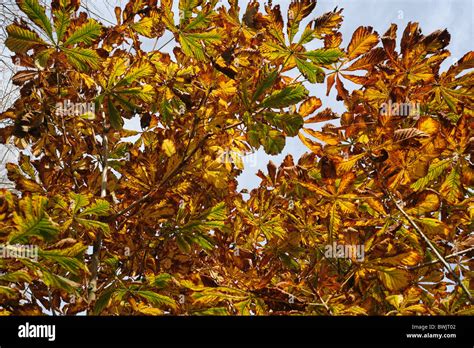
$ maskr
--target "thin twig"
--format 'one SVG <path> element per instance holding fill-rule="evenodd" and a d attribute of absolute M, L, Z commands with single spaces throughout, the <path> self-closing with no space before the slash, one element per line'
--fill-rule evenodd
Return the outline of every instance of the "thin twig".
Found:
<path fill-rule="evenodd" d="M 430 266 L 437 263 L 441 262 L 441 261 L 437 259 L 419 265 L 408 267 L 405 268 L 408 270 L 413 270 L 425 267 Z M 459 256 L 463 255 L 471 251 L 474 251 L 474 247 L 467 249 L 453 253 L 444 257 L 445 261 L 446 260 Z"/>

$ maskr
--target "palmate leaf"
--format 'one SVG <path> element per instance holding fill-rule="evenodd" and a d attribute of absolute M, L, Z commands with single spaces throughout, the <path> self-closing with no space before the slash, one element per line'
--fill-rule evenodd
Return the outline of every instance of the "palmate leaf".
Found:
<path fill-rule="evenodd" d="M 14 283 L 25 282 L 29 283 L 32 282 L 32 278 L 27 272 L 23 271 L 13 271 L 15 272 L 11 272 L 0 275 L 0 281 L 5 281 Z"/>
<path fill-rule="evenodd" d="M 28 237 L 33 236 L 46 240 L 52 239 L 58 232 L 58 227 L 48 216 L 45 211 L 45 207 L 47 203 L 47 198 L 40 196 L 34 196 L 32 197 L 26 197 L 20 201 L 20 211 L 23 212 L 19 214 L 15 212 L 13 218 L 15 225 L 16 232 L 12 233 L 9 238 L 9 242 L 12 243 L 26 241 Z"/>
<path fill-rule="evenodd" d="M 75 220 L 77 223 L 83 226 L 88 229 L 99 229 L 107 235 L 108 235 L 109 231 L 109 225 L 106 223 L 100 221 L 89 219 L 76 217 Z"/>
<path fill-rule="evenodd" d="M 204 28 L 210 23 L 212 12 L 211 12 L 203 14 L 204 13 L 198 13 L 198 15 L 194 18 L 185 26 L 183 30 L 184 32 L 188 32 L 191 30 L 203 29 Z"/>
<path fill-rule="evenodd" d="M 331 207 L 329 214 L 329 231 L 328 238 L 329 242 L 332 242 L 337 236 L 338 232 L 340 229 L 342 225 L 342 221 L 340 213 L 338 209 L 338 204 L 334 203 Z"/>
<path fill-rule="evenodd" d="M 78 28 L 76 28 L 69 38 L 68 37 L 64 43 L 64 46 L 74 45 L 80 43 L 84 43 L 87 45 L 91 45 L 93 41 L 97 39 L 100 35 L 102 26 L 99 23 L 92 19 L 89 19 L 89 21 Z"/>
<path fill-rule="evenodd" d="M 108 108 L 108 113 L 109 121 L 111 125 L 114 129 L 122 129 L 124 122 L 118 110 L 115 106 L 111 99 L 112 98 L 108 98 L 108 104 L 107 102 Z"/>
<path fill-rule="evenodd" d="M 206 57 L 202 43 L 217 42 L 221 40 L 221 36 L 215 32 L 207 32 L 203 33 L 181 33 L 179 36 L 179 43 L 180 41 L 182 51 L 188 56 L 193 57 L 201 61 L 205 61 Z"/>
<path fill-rule="evenodd" d="M 458 167 L 453 167 L 451 171 L 446 178 L 446 179 L 441 186 L 440 190 L 440 194 L 446 199 L 448 203 L 453 204 L 457 203 L 462 197 L 461 175 Z"/>
<path fill-rule="evenodd" d="M 195 304 L 212 305 L 226 300 L 234 302 L 242 301 L 248 299 L 248 296 L 246 292 L 239 289 L 235 289 L 227 287 L 218 287 L 214 288 L 206 287 L 196 287 L 191 285 L 190 289 L 194 291 L 192 296 Z M 186 283 L 181 284 L 187 287 Z"/>
<path fill-rule="evenodd" d="M 67 29 L 69 27 L 70 23 L 70 16 L 71 14 L 62 10 L 58 11 L 54 11 L 54 25 L 57 37 L 57 42 L 62 42 L 63 39 Z"/>
<path fill-rule="evenodd" d="M 419 191 L 423 189 L 431 182 L 435 180 L 444 173 L 445 170 L 451 165 L 452 161 L 451 159 L 447 159 L 441 160 L 435 159 L 430 165 L 428 169 L 428 173 L 424 177 L 420 178 L 410 186 L 415 191 Z"/>
<path fill-rule="evenodd" d="M 393 140 L 396 141 L 402 141 L 414 138 L 426 137 L 430 136 L 426 133 L 416 128 L 406 128 L 404 129 L 399 129 L 394 132 L 394 135 Z"/>
<path fill-rule="evenodd" d="M 262 135 L 260 139 L 266 153 L 272 155 L 276 155 L 282 152 L 285 146 L 286 142 L 285 136 L 281 132 L 277 130 L 268 130 L 268 133 Z"/>
<path fill-rule="evenodd" d="M 100 296 L 98 298 L 94 306 L 93 314 L 95 315 L 99 315 L 108 305 L 115 291 L 115 290 L 114 286 L 109 286 L 108 288 L 104 290 Z"/>
<path fill-rule="evenodd" d="M 263 78 L 258 83 L 252 98 L 252 101 L 255 101 L 259 99 L 265 92 L 267 90 L 274 85 L 275 82 L 278 77 L 278 71 L 274 70 L 269 73 Z"/>
<path fill-rule="evenodd" d="M 344 69 L 345 71 L 366 70 L 370 70 L 374 69 L 375 65 L 379 63 L 384 60 L 385 56 L 385 52 L 384 48 L 379 47 L 375 48 L 362 56 L 348 67 Z"/>
<path fill-rule="evenodd" d="M 159 294 L 155 292 L 147 290 L 131 290 L 130 293 L 132 294 L 143 298 L 153 305 L 159 307 L 165 306 L 173 308 L 177 308 L 176 302 L 171 298 L 167 296 Z"/>
<path fill-rule="evenodd" d="M 399 290 L 408 286 L 410 279 L 409 273 L 406 271 L 391 267 L 393 268 L 380 268 L 377 272 L 378 277 L 387 289 L 392 290 Z"/>
<path fill-rule="evenodd" d="M 81 243 L 77 243 L 77 244 L 69 248 L 64 249 L 50 250 L 40 250 L 38 254 L 40 256 L 47 260 L 51 261 L 59 265 L 67 271 L 75 275 L 81 270 L 86 271 L 87 273 L 87 269 L 83 261 L 78 258 L 82 257 L 84 252 L 88 248 Z"/>
<path fill-rule="evenodd" d="M 283 114 L 271 113 L 266 113 L 265 118 L 269 120 L 273 125 L 284 131 L 287 135 L 291 137 L 296 136 L 303 125 L 304 121 L 300 114 L 291 114 L 287 113 Z"/>
<path fill-rule="evenodd" d="M 26 52 L 33 47 L 37 45 L 46 45 L 46 42 L 41 39 L 36 33 L 28 29 L 19 26 L 15 24 L 11 24 L 6 28 L 8 36 L 5 42 L 6 47 L 13 52 L 22 53 Z"/>
<path fill-rule="evenodd" d="M 319 108 L 321 107 L 322 103 L 321 99 L 313 96 L 304 101 L 299 108 L 298 113 L 303 117 L 309 116 L 311 114 Z"/>
<path fill-rule="evenodd" d="M 230 314 L 228 309 L 225 307 L 212 307 L 214 308 L 210 308 L 203 310 L 199 310 L 192 313 L 193 315 L 202 316 L 200 315 L 209 316 L 226 316 Z"/>
<path fill-rule="evenodd" d="M 273 92 L 271 95 L 264 99 L 261 105 L 263 107 L 278 108 L 282 108 L 290 106 L 296 104 L 301 101 L 307 98 L 309 91 L 302 85 L 298 85 L 294 86 L 288 86 L 281 90 Z"/>
<path fill-rule="evenodd" d="M 338 62 L 340 58 L 344 56 L 344 53 L 340 49 L 334 48 L 329 49 L 320 49 L 309 51 L 299 55 L 311 60 L 314 64 L 325 65 L 332 64 Z"/>
<path fill-rule="evenodd" d="M 153 18 L 149 17 L 144 17 L 139 21 L 129 26 L 138 33 L 146 37 L 152 38 L 152 29 L 153 31 L 154 22 Z"/>
<path fill-rule="evenodd" d="M 54 274 L 48 271 L 43 268 L 40 272 L 41 279 L 46 286 L 62 290 L 72 294 L 80 287 L 80 284 L 60 275 Z"/>
<path fill-rule="evenodd" d="M 366 53 L 372 49 L 379 41 L 379 37 L 377 33 L 373 32 L 373 28 L 369 26 L 368 27 L 360 26 L 354 33 L 350 42 L 347 48 L 347 55 L 350 60 L 354 59 L 361 55 Z"/>
<path fill-rule="evenodd" d="M 38 0 L 17 0 L 17 5 L 28 17 L 31 20 L 42 29 L 43 29 L 49 38 L 54 41 L 51 23 L 46 15 L 44 7 L 40 5 Z"/>
<path fill-rule="evenodd" d="M 343 9 L 336 10 L 336 8 L 333 12 L 328 12 L 317 18 L 312 22 L 314 31 L 314 35 L 319 39 L 325 35 L 329 35 L 334 33 L 334 31 L 338 29 L 341 25 L 343 19 L 341 14 Z"/>
<path fill-rule="evenodd" d="M 285 229 L 282 226 L 282 220 L 280 216 L 276 216 L 272 218 L 264 221 L 264 222 L 257 221 L 257 226 L 259 229 L 263 234 L 267 240 L 271 240 L 275 238 L 275 237 L 279 238 L 283 238 L 286 233 Z"/>
<path fill-rule="evenodd" d="M 18 290 L 12 288 L 8 286 L 0 286 L 0 298 L 4 298 L 15 299 L 18 294 Z"/>
<path fill-rule="evenodd" d="M 72 191 L 69 195 L 69 196 L 72 202 L 72 207 L 71 205 L 73 215 L 74 215 L 78 213 L 80 209 L 90 204 L 89 196 L 87 195 L 81 194 L 77 194 L 73 192 Z"/>
<path fill-rule="evenodd" d="M 66 48 L 62 48 L 62 50 L 66 55 L 68 61 L 80 71 L 85 71 L 89 70 L 89 67 L 96 69 L 99 67 L 99 60 L 100 58 L 95 50 L 83 48 L 71 48 L 73 49 Z"/>
<path fill-rule="evenodd" d="M 297 33 L 299 29 L 300 22 L 305 18 L 310 15 L 313 10 L 315 9 L 316 5 L 316 0 L 292 0 L 289 6 L 288 13 L 288 18 L 287 31 L 290 42 L 292 42 L 294 37 Z"/>
<path fill-rule="evenodd" d="M 140 99 L 148 103 L 152 101 L 155 94 L 152 86 L 148 84 L 147 84 L 140 87 L 133 87 L 115 90 L 113 96 L 117 98 L 118 96 L 130 98 L 128 97 L 135 97 Z M 119 101 L 121 101 L 121 98 L 118 98 Z"/>
<path fill-rule="evenodd" d="M 134 82 L 149 76 L 153 75 L 153 68 L 150 63 L 146 62 L 141 62 L 141 63 L 132 67 L 126 74 L 114 87 L 114 89 L 121 87 L 128 86 Z M 125 61 L 119 60 L 118 64 L 114 65 L 114 73 L 110 76 L 109 81 L 113 81 L 118 75 L 120 72 L 126 70 L 124 65 Z"/>
<path fill-rule="evenodd" d="M 311 62 L 309 62 L 304 59 L 302 59 L 297 57 L 295 58 L 296 64 L 298 69 L 309 82 L 314 83 L 320 83 L 324 81 L 325 74 L 323 70 L 318 66 Z"/>

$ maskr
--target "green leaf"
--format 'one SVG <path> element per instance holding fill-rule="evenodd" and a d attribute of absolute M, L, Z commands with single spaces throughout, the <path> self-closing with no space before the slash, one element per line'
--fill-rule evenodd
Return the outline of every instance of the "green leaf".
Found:
<path fill-rule="evenodd" d="M 79 259 L 76 256 L 83 254 L 87 247 L 79 243 L 80 250 L 76 255 L 72 256 L 70 254 L 72 248 L 74 251 L 78 251 L 76 247 L 66 249 L 62 249 L 42 251 L 39 252 L 39 256 L 54 263 L 59 265 L 67 271 L 75 275 L 78 274 L 79 270 L 87 271 L 85 264 Z"/>
<path fill-rule="evenodd" d="M 453 167 L 451 171 L 446 178 L 446 179 L 441 186 L 439 193 L 446 199 L 448 203 L 453 204 L 457 203 L 457 201 L 463 197 L 462 191 L 461 180 L 461 174 L 457 167 Z"/>
<path fill-rule="evenodd" d="M 262 144 L 266 153 L 272 155 L 276 155 L 282 152 L 282 151 L 285 146 L 285 141 L 286 143 L 285 137 L 280 131 L 274 130 L 270 130 L 267 136 L 265 136 L 262 140 Z"/>
<path fill-rule="evenodd" d="M 164 288 L 172 281 L 172 277 L 170 274 L 166 273 L 162 273 L 157 275 L 152 275 L 148 280 L 150 284 L 159 288 Z"/>
<path fill-rule="evenodd" d="M 64 290 L 69 293 L 75 293 L 76 289 L 80 287 L 80 284 L 77 283 L 71 280 L 66 278 L 49 272 L 43 269 L 41 272 L 42 273 L 42 277 L 41 277 L 43 281 L 46 286 Z"/>
<path fill-rule="evenodd" d="M 274 85 L 276 80 L 278 76 L 278 70 L 277 72 L 276 70 L 271 72 L 267 75 L 258 83 L 253 96 L 252 99 L 253 102 L 257 100 L 265 91 Z"/>
<path fill-rule="evenodd" d="M 0 281 L 5 281 L 14 283 L 25 282 L 29 283 L 33 281 L 30 275 L 24 271 L 13 271 L 15 272 L 11 272 L 1 275 L 0 276 Z"/>
<path fill-rule="evenodd" d="M 90 202 L 88 196 L 83 194 L 77 194 L 73 192 L 72 191 L 69 195 L 69 196 L 72 201 L 72 212 L 74 215 L 77 214 L 80 209 L 90 204 Z"/>
<path fill-rule="evenodd" d="M 436 159 L 430 164 L 427 175 L 423 177 L 418 179 L 416 182 L 411 185 L 411 188 L 416 191 L 419 191 L 423 189 L 431 182 L 435 180 L 442 175 L 445 170 L 449 167 L 453 160 L 449 159 L 441 160 Z"/>
<path fill-rule="evenodd" d="M 166 124 L 169 124 L 173 119 L 173 110 L 169 102 L 164 98 L 163 99 L 159 106 L 159 112 L 161 117 Z"/>
<path fill-rule="evenodd" d="M 186 55 L 192 57 L 196 58 L 198 60 L 205 61 L 206 59 L 203 47 L 200 40 L 207 42 L 213 42 L 221 40 L 221 36 L 215 33 L 209 32 L 205 33 L 181 33 L 179 36 L 179 41 L 181 45 L 181 48 Z"/>
<path fill-rule="evenodd" d="M 164 305 L 172 308 L 176 308 L 176 302 L 171 298 L 167 296 L 156 293 L 152 291 L 142 290 L 138 290 L 136 291 L 132 291 L 133 294 L 142 297 L 155 306 L 159 307 Z"/>
<path fill-rule="evenodd" d="M 284 131 L 288 136 L 292 137 L 298 135 L 299 130 L 301 129 L 304 123 L 304 120 L 302 116 L 298 114 L 278 114 L 274 117 L 273 121 L 276 126 Z"/>
<path fill-rule="evenodd" d="M 38 0 L 17 0 L 17 5 L 28 17 L 31 20 L 42 29 L 46 32 L 47 36 L 54 42 L 51 23 L 47 16 L 46 17 L 45 9 L 39 4 Z"/>
<path fill-rule="evenodd" d="M 114 129 L 122 129 L 124 122 L 119 112 L 115 106 L 114 105 L 110 98 L 108 100 L 108 111 L 109 119 L 110 123 Z"/>
<path fill-rule="evenodd" d="M 120 95 L 133 96 L 139 98 L 144 101 L 147 102 L 152 102 L 154 95 L 154 90 L 152 86 L 148 84 L 147 84 L 140 87 L 133 87 L 125 89 L 122 89 L 115 91 L 114 96 L 117 97 Z"/>
<path fill-rule="evenodd" d="M 99 23 L 92 19 L 88 19 L 90 20 L 75 30 L 72 34 L 64 43 L 65 46 L 74 45 L 80 43 L 84 43 L 87 45 L 91 45 L 93 41 L 97 39 L 100 35 L 102 26 Z"/>
<path fill-rule="evenodd" d="M 14 212 L 13 215 L 13 220 L 16 224 L 15 228 L 17 231 L 11 234 L 8 241 L 12 244 L 17 242 L 26 241 L 28 237 L 35 236 L 45 240 L 51 240 L 59 231 L 57 227 L 45 212 L 45 207 L 47 203 L 47 199 L 45 197 L 37 196 L 27 197 L 20 201 L 20 208 L 21 214 Z"/>
<path fill-rule="evenodd" d="M 294 258 L 290 256 L 285 253 L 281 253 L 279 256 L 280 260 L 282 261 L 285 266 L 295 271 L 299 271 L 300 267 L 298 263 Z"/>
<path fill-rule="evenodd" d="M 79 48 L 71 48 L 73 49 L 62 48 L 63 52 L 65 53 L 68 60 L 71 64 L 81 71 L 87 71 L 91 66 L 94 70 L 99 68 L 99 57 L 96 51 L 91 49 Z"/>
<path fill-rule="evenodd" d="M 98 216 L 103 216 L 107 215 L 110 209 L 110 203 L 107 201 L 102 199 L 98 199 L 88 207 L 83 210 L 79 215 L 80 217 L 89 215 Z"/>
<path fill-rule="evenodd" d="M 184 27 L 183 31 L 187 32 L 187 31 L 199 29 L 204 29 L 210 22 L 210 18 L 211 13 L 201 14 L 203 13 L 197 13 L 199 14 Z"/>
<path fill-rule="evenodd" d="M 16 297 L 17 295 L 17 291 L 7 286 L 0 286 L 0 298 L 3 297 L 9 298 L 12 299 Z"/>
<path fill-rule="evenodd" d="M 95 315 L 99 315 L 108 305 L 113 294 L 114 294 L 115 290 L 113 286 L 110 286 L 102 292 L 102 293 L 97 300 L 94 306 L 93 313 Z"/>
<path fill-rule="evenodd" d="M 309 59 L 314 63 L 318 64 L 323 65 L 331 64 L 336 62 L 344 55 L 342 51 L 336 48 L 329 49 L 319 49 L 311 51 L 306 52 L 301 55 Z"/>
<path fill-rule="evenodd" d="M 70 14 L 71 13 L 60 10 L 61 11 L 55 11 L 54 14 L 54 24 L 56 32 L 57 38 L 57 43 L 62 42 L 65 33 L 70 24 Z"/>
<path fill-rule="evenodd" d="M 152 33 L 154 21 L 151 17 L 144 17 L 139 21 L 129 26 L 138 33 L 146 37 L 150 38 L 152 37 Z"/>
<path fill-rule="evenodd" d="M 100 221 L 82 218 L 75 218 L 75 221 L 85 227 L 91 229 L 99 229 L 107 235 L 108 235 L 109 231 L 109 225 L 106 223 Z"/>
<path fill-rule="evenodd" d="M 196 311 L 192 313 L 194 315 L 201 316 L 225 316 L 229 315 L 229 312 L 227 308 L 225 307 L 212 307 L 214 308 L 209 308 L 204 310 L 198 311 Z"/>
<path fill-rule="evenodd" d="M 115 87 L 127 86 L 134 82 L 139 80 L 145 77 L 151 76 L 153 73 L 153 68 L 150 63 L 145 62 L 130 69 L 122 80 L 119 81 Z"/>
<path fill-rule="evenodd" d="M 298 58 L 295 59 L 298 69 L 309 82 L 314 83 L 320 83 L 324 82 L 325 73 L 324 72 L 319 66 L 314 65 L 314 63 L 306 61 L 306 60 Z"/>
<path fill-rule="evenodd" d="M 48 61 L 54 51 L 54 48 L 47 48 L 47 49 L 40 51 L 36 56 L 35 62 L 43 68 L 46 68 L 47 66 Z"/>
<path fill-rule="evenodd" d="M 17 53 L 26 53 L 28 50 L 37 45 L 46 45 L 46 43 L 34 32 L 28 29 L 19 26 L 15 24 L 11 24 L 6 28 L 8 36 L 5 42 L 6 47 L 11 51 Z"/>
<path fill-rule="evenodd" d="M 299 29 L 300 22 L 309 15 L 314 9 L 316 5 L 316 1 L 312 0 L 292 0 L 289 6 L 288 13 L 288 18 L 287 31 L 289 38 L 290 42 L 292 42 L 294 37 L 297 33 Z"/>
<path fill-rule="evenodd" d="M 262 107 L 278 108 L 282 108 L 290 106 L 296 104 L 301 101 L 305 99 L 308 95 L 308 90 L 304 86 L 300 85 L 294 86 L 289 86 L 279 91 L 276 91 L 266 98 L 262 103 Z"/>

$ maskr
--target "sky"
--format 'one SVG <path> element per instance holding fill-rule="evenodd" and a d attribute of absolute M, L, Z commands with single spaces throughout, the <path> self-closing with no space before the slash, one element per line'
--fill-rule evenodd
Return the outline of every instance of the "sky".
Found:
<path fill-rule="evenodd" d="M 400 38 L 404 28 L 410 22 L 419 22 L 424 35 L 439 29 L 447 28 L 451 35 L 451 42 L 448 48 L 451 52 L 452 56 L 445 61 L 444 68 L 455 62 L 467 52 L 471 50 L 474 37 L 474 0 L 319 0 L 313 15 L 301 23 L 305 25 L 310 20 L 332 10 L 336 7 L 343 8 L 344 21 L 340 30 L 343 36 L 343 47 L 346 47 L 354 32 L 360 25 L 371 26 L 381 35 L 388 29 L 392 22 L 398 25 L 398 38 Z M 287 154 L 292 154 L 296 162 L 307 149 L 297 137 L 287 138 L 285 149 L 281 154 L 276 156 L 266 155 L 262 149 L 244 159 L 245 170 L 238 178 L 239 188 L 251 190 L 259 185 L 260 180 L 256 175 L 258 170 L 266 171 L 266 166 L 270 159 L 278 166 Z M 325 95 L 325 84 L 305 84 L 311 94 L 318 97 L 323 101 L 322 109 L 329 107 L 334 111 L 340 113 L 344 111 L 343 103 L 336 101 L 335 88 L 327 98 Z M 126 0 L 89 0 L 83 2 L 95 13 L 115 23 L 112 4 L 124 6 Z M 280 5 L 285 18 L 290 0 L 274 0 L 273 3 Z M 130 129 L 139 129 L 139 119 L 126 122 L 125 126 Z M 158 45 L 167 41 L 172 36 L 168 33 L 160 39 Z M 240 0 L 241 11 L 245 11 L 247 1 Z M 162 50 L 169 51 L 174 47 L 170 44 Z M 154 40 L 144 43 L 151 48 Z M 0 52 L 6 55 L 0 44 Z M 316 45 L 320 45 L 320 41 L 315 40 Z M 309 45 L 309 49 L 319 48 Z M 0 4 L 4 2 L 9 0 L 0 0 Z M 179 11 L 175 11 L 176 17 Z"/>

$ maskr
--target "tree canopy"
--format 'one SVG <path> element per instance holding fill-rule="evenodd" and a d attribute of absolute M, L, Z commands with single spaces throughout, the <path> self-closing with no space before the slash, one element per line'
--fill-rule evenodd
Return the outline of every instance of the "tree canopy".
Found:
<path fill-rule="evenodd" d="M 21 67 L 12 80 L 20 89 L 13 106 L 0 115 L 6 126 L 0 129 L 0 142 L 31 150 L 31 155 L 21 154 L 17 163 L 7 163 L 8 175 L 16 190 L 0 189 L 0 242 L 11 247 L 26 245 L 38 247 L 38 258 L 0 258 L 0 313 L 17 315 L 86 313 L 100 315 L 266 315 L 270 314 L 343 315 L 472 315 L 473 193 L 474 174 L 473 83 L 474 52 L 469 52 L 443 72 L 440 66 L 448 56 L 449 33 L 443 29 L 424 36 L 417 23 L 409 23 L 399 39 L 395 23 L 382 36 L 369 26 L 359 26 L 344 48 L 339 30 L 343 20 L 343 9 L 319 14 L 315 0 L 291 1 L 286 15 L 270 1 L 262 8 L 253 0 L 242 10 L 237 0 L 179 0 L 179 22 L 171 0 L 130 0 L 124 8 L 115 7 L 116 24 L 90 18 L 78 0 L 53 0 L 46 9 L 36 0 L 16 0 L 23 16 L 8 26 L 5 44 Z M 282 153 L 287 137 L 298 137 L 309 151 L 297 160 L 289 154 L 279 166 L 269 162 L 266 173 L 258 171 L 262 183 L 248 194 L 237 191 L 237 180 L 244 167 L 242 157 L 260 148 L 271 155 Z M 309 91 L 309 85 L 324 83 L 344 103 L 345 113 L 336 114 Z M 327 257 L 327 245 L 364 246 L 364 259 Z M 124 128 L 124 119 L 140 118 L 141 130 Z M 388 105 L 418 105 L 404 114 L 396 109 L 381 111 Z"/>

